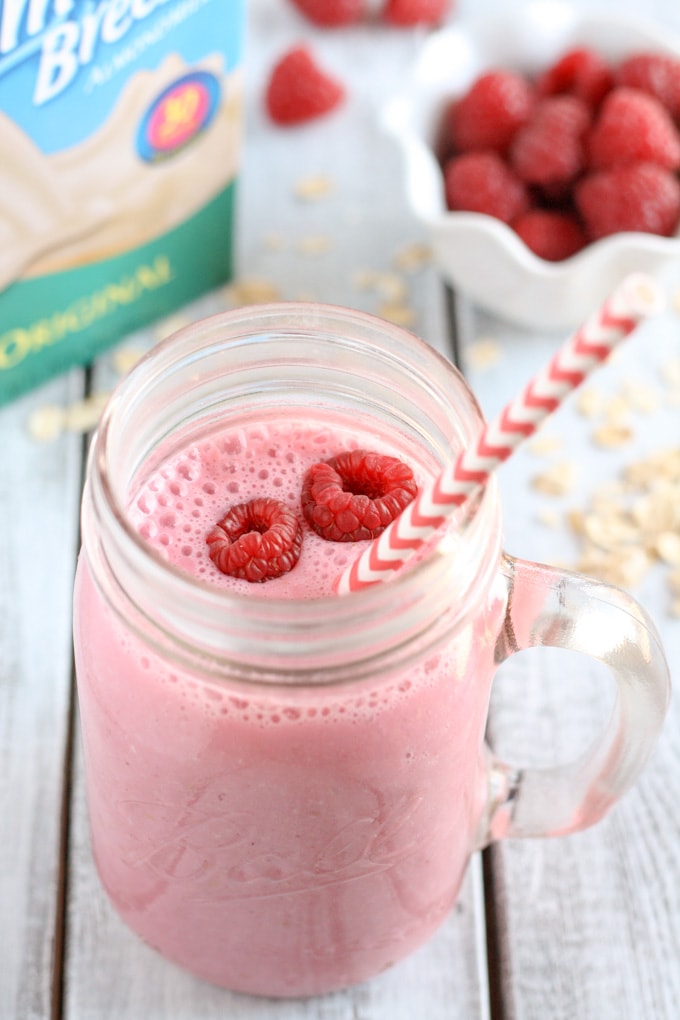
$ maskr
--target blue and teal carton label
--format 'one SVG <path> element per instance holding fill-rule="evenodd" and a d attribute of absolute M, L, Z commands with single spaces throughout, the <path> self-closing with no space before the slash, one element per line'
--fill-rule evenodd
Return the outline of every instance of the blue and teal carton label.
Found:
<path fill-rule="evenodd" d="M 108 345 L 230 278 L 232 272 L 234 200 L 240 157 L 243 105 L 242 55 L 244 0 L 0 0 L 0 404 L 72 365 L 89 362 Z"/>

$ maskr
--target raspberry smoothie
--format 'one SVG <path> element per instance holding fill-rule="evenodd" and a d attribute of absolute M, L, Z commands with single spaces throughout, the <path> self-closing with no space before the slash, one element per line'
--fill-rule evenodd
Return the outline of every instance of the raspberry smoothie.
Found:
<path fill-rule="evenodd" d="M 76 583 L 78 674 L 93 842 L 99 871 L 113 903 L 135 931 L 165 955 L 206 979 L 236 990 L 279 996 L 319 993 L 360 981 L 385 969 L 420 945 L 441 923 L 454 902 L 475 836 L 485 794 L 482 742 L 493 651 L 503 605 L 489 594 L 461 628 L 414 641 L 411 653 L 394 655 L 378 676 L 362 664 L 348 683 L 325 685 L 322 673 L 313 685 L 233 684 L 170 658 L 146 638 L 144 619 L 122 621 L 94 582 L 84 556 Z M 224 426 L 187 444 L 142 478 L 128 505 L 131 523 L 159 557 L 195 580 L 253 600 L 296 600 L 302 620 L 311 599 L 333 604 L 333 582 L 366 541 L 330 541 L 311 526 L 301 508 L 301 495 L 311 466 L 361 449 L 396 459 L 419 484 L 437 468 L 432 457 L 413 443 L 351 417 L 280 412 L 269 419 Z M 301 529 L 300 555 L 292 567 L 261 583 L 223 573 L 213 561 L 208 537 L 230 507 L 256 500 L 276 501 L 294 515 Z"/>

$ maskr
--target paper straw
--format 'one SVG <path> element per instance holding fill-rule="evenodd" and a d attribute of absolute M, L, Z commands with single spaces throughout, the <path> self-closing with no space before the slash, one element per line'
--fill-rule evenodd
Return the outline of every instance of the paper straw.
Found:
<path fill-rule="evenodd" d="M 653 279 L 643 274 L 632 274 L 626 278 L 597 311 L 570 337 L 549 362 L 499 415 L 485 426 L 476 441 L 468 448 L 460 452 L 452 465 L 447 466 L 437 478 L 423 487 L 400 515 L 362 553 L 343 573 L 337 583 L 337 592 L 343 595 L 389 579 L 433 534 L 451 515 L 485 485 L 493 471 L 507 459 L 516 447 L 536 429 L 593 370 L 606 360 L 614 347 L 632 332 L 641 320 L 660 311 L 664 304 L 662 290 Z"/>

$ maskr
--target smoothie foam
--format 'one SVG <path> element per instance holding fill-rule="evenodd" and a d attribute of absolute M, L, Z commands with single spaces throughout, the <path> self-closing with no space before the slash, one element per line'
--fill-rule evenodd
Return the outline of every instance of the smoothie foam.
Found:
<path fill-rule="evenodd" d="M 365 449 L 397 456 L 389 442 L 347 420 L 331 424 L 315 416 L 297 417 L 293 415 L 232 427 L 188 446 L 145 481 L 129 512 L 132 523 L 161 556 L 181 569 L 220 588 L 255 597 L 306 598 L 333 595 L 335 582 L 346 565 L 366 543 L 341 543 L 324 540 L 305 524 L 302 556 L 294 570 L 258 585 L 222 574 L 210 560 L 205 536 L 230 506 L 266 496 L 284 503 L 302 519 L 300 501 L 303 479 L 310 466 L 348 450 Z M 415 464 L 418 480 L 422 483 L 427 467 Z"/>

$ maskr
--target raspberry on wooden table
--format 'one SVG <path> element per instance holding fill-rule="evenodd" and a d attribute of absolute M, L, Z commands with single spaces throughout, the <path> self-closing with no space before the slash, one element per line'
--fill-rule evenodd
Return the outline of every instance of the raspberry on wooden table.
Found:
<path fill-rule="evenodd" d="M 310 50 L 304 46 L 298 46 L 287 52 L 273 68 L 267 87 L 265 99 L 267 109 L 272 120 L 281 125 L 295 125 L 326 114 L 339 105 L 345 97 L 345 87 L 321 68 Z"/>
<path fill-rule="evenodd" d="M 507 150 L 518 129 L 528 121 L 534 107 L 535 97 L 533 88 L 524 77 L 511 71 L 499 70 L 486 73 L 479 77 L 462 97 L 450 104 L 444 115 L 453 147 L 460 152 L 491 149 L 503 153 Z"/>
<path fill-rule="evenodd" d="M 510 152 L 510 161 L 519 177 L 526 183 L 546 186 L 567 183 L 574 180 L 583 169 L 586 161 L 585 138 L 591 123 L 590 111 L 585 102 L 575 96 L 560 95 L 539 99 L 531 120 L 516 133 Z"/>
<path fill-rule="evenodd" d="M 617 87 L 605 98 L 588 140 L 589 164 L 594 169 L 606 169 L 622 164 L 636 162 L 649 162 L 671 169 L 680 168 L 680 136 L 670 115 L 656 98 L 637 89 L 626 87 Z"/>
<path fill-rule="evenodd" d="M 420 24 L 435 25 L 444 20 L 452 5 L 452 0 L 386 0 L 380 16 L 388 23 L 404 27 Z"/>
<path fill-rule="evenodd" d="M 576 204 L 589 236 L 596 239 L 624 231 L 637 231 L 669 236 L 675 232 L 680 218 L 680 184 L 676 176 L 665 168 L 649 163 L 637 163 L 617 167 L 588 175 L 577 184 L 575 191 Z"/>
<path fill-rule="evenodd" d="M 529 207 L 528 193 L 525 187 L 513 171 L 496 152 L 470 152 L 451 158 L 446 164 L 444 170 L 446 199 L 448 208 L 453 211 L 466 211 L 484 213 L 507 223 L 511 222 Z"/>
<path fill-rule="evenodd" d="M 364 12 L 365 0 L 290 0 L 312 23 L 325 27 L 335 27 L 356 22 L 362 17 Z"/>
<path fill-rule="evenodd" d="M 323 538 L 330 541 L 343 542 L 372 539 L 380 535 L 414 498 L 417 492 L 417 486 L 411 468 L 397 458 L 360 449 L 345 452 L 324 462 L 318 462 L 311 467 L 304 478 L 301 499 L 303 514 L 310 527 Z"/>
<path fill-rule="evenodd" d="M 667 54 L 640 52 L 629 56 L 620 63 L 616 72 L 616 84 L 638 89 L 656 97 L 674 118 L 680 119 L 680 60 Z"/>
<path fill-rule="evenodd" d="M 301 523 L 296 514 L 282 503 L 271 498 L 263 497 L 232 506 L 206 537 L 211 560 L 222 573 L 254 583 L 264 582 L 289 572 L 296 564 L 300 556 L 303 535 Z"/>
<path fill-rule="evenodd" d="M 571 94 L 584 101 L 591 107 L 596 107 L 613 86 L 614 79 L 612 70 L 608 64 L 598 53 L 587 47 L 578 47 L 567 52 L 536 79 L 536 90 L 540 96 L 563 94 Z"/>

